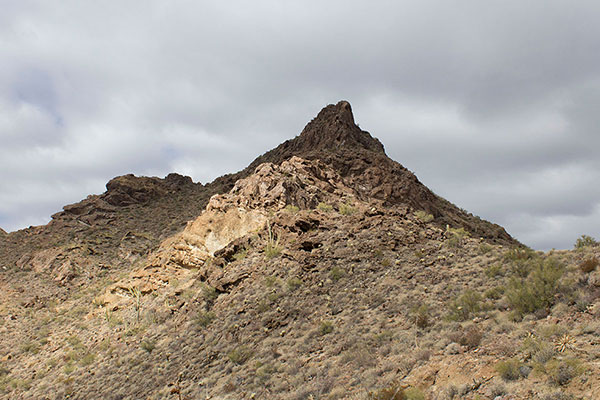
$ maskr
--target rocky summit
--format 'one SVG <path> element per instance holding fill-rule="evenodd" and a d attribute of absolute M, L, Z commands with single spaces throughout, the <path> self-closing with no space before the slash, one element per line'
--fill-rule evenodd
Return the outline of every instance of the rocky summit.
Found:
<path fill-rule="evenodd" d="M 415 175 L 386 155 L 383 144 L 355 124 L 350 104 L 343 101 L 324 108 L 297 136 L 261 156 L 243 170 L 203 185 L 175 173 L 162 178 L 127 175 L 111 179 L 104 194 L 64 207 L 49 224 L 0 235 L 0 398 L 13 399 L 452 399 L 600 399 L 600 296 L 599 247 L 594 238 L 581 237 L 572 251 L 535 252 L 514 239 L 501 227 L 472 215 L 431 192 Z"/>

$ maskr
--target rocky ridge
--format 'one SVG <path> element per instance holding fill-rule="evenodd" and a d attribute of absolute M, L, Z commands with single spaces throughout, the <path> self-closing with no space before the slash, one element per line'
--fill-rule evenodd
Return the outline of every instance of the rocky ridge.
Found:
<path fill-rule="evenodd" d="M 408 399 L 592 399 L 600 386 L 598 357 L 600 276 L 593 261 L 600 254 L 593 244 L 578 251 L 540 254 L 527 250 L 497 226 L 477 219 L 431 193 L 406 169 L 386 157 L 381 143 L 355 125 L 348 102 L 327 106 L 297 137 L 260 157 L 245 170 L 203 186 L 177 174 L 159 178 L 118 177 L 107 184 L 107 192 L 63 209 L 49 225 L 8 234 L 1 257 L 0 294 L 0 394 L 3 398 L 46 399 L 80 398 L 215 399 L 372 399 L 403 387 Z M 511 285 L 520 278 L 535 287 L 540 268 L 557 279 L 542 283 L 554 291 L 539 308 L 515 314 Z M 512 362 L 518 372 L 512 376 L 497 366 Z"/>

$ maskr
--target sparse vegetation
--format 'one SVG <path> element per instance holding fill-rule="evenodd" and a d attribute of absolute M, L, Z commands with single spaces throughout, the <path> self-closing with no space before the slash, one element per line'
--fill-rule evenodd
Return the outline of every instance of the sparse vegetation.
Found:
<path fill-rule="evenodd" d="M 458 228 L 453 228 L 447 225 L 446 229 L 447 245 L 452 248 L 460 247 L 463 243 L 465 238 L 469 237 L 469 233 L 465 231 L 464 227 Z"/>
<path fill-rule="evenodd" d="M 326 335 L 333 332 L 334 328 L 333 323 L 330 321 L 322 321 L 319 327 L 319 331 L 320 335 Z"/>
<path fill-rule="evenodd" d="M 415 212 L 415 215 L 417 219 L 424 223 L 428 223 L 432 221 L 434 219 L 433 215 L 430 214 L 422 210 L 419 210 Z"/>
<path fill-rule="evenodd" d="M 505 293 L 507 301 L 511 308 L 521 315 L 532 313 L 541 309 L 547 309 L 554 304 L 554 297 L 558 290 L 559 284 L 559 280 L 562 276 L 564 271 L 564 265 L 554 258 L 549 258 L 544 260 L 540 260 L 536 258 L 525 264 L 527 272 L 524 273 L 525 277 L 513 276 L 510 280 Z"/>
<path fill-rule="evenodd" d="M 480 311 L 481 311 L 481 306 L 482 296 L 473 290 L 470 289 L 465 291 L 450 304 L 450 310 L 448 316 L 450 320 L 459 321 L 465 321 Z"/>
<path fill-rule="evenodd" d="M 332 211 L 333 211 L 333 206 L 329 204 L 322 202 L 321 202 L 317 205 L 317 209 L 324 212 L 328 213 Z"/>
<path fill-rule="evenodd" d="M 345 270 L 337 266 L 334 266 L 330 271 L 330 278 L 335 282 L 344 277 L 346 274 Z"/>
<path fill-rule="evenodd" d="M 155 348 L 155 342 L 151 340 L 145 340 L 141 342 L 140 347 L 145 351 L 148 353 L 151 353 Z"/>
<path fill-rule="evenodd" d="M 500 361 L 496 364 L 495 369 L 503 379 L 507 381 L 516 380 L 521 377 L 521 373 L 520 368 L 522 364 L 516 359 L 511 359 L 504 361 Z"/>
<path fill-rule="evenodd" d="M 298 289 L 301 285 L 302 287 L 302 281 L 298 278 L 295 277 L 293 278 L 288 279 L 287 284 L 287 286 L 290 291 L 294 291 Z"/>
<path fill-rule="evenodd" d="M 245 346 L 239 346 L 229 352 L 227 355 L 230 361 L 238 365 L 242 365 L 250 359 L 253 355 L 253 351 L 249 348 Z"/>
<path fill-rule="evenodd" d="M 595 238 L 592 237 L 584 234 L 579 238 L 576 241 L 575 246 L 574 244 L 575 249 L 582 249 L 588 247 L 593 247 L 598 245 L 598 243 Z"/>
<path fill-rule="evenodd" d="M 279 239 L 273 232 L 271 225 L 269 221 L 267 221 L 267 227 L 268 233 L 267 244 L 264 251 L 265 257 L 269 259 L 279 256 L 281 253 L 282 249 L 279 243 Z"/>
<path fill-rule="evenodd" d="M 345 215 L 351 215 L 355 213 L 356 211 L 356 209 L 351 205 L 347 203 L 343 203 L 339 206 L 339 210 L 340 214 Z"/>
<path fill-rule="evenodd" d="M 214 313 L 212 312 L 202 311 L 197 313 L 196 319 L 195 319 L 197 324 L 201 327 L 205 328 L 209 326 L 216 317 Z"/>
<path fill-rule="evenodd" d="M 411 314 L 412 314 L 412 319 L 418 328 L 423 329 L 429 326 L 430 322 L 430 308 L 428 304 L 425 303 L 418 306 L 413 307 Z"/>

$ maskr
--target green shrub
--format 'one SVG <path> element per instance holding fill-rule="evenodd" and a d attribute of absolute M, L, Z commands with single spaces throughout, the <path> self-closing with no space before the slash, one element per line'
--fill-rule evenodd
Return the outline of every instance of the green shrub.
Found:
<path fill-rule="evenodd" d="M 470 289 L 465 291 L 450 304 L 449 319 L 456 321 L 463 321 L 469 319 L 473 315 L 481 311 L 481 304 L 482 299 L 481 295 L 473 290 Z"/>
<path fill-rule="evenodd" d="M 494 264 L 487 267 L 486 267 L 484 271 L 486 276 L 489 278 L 494 278 L 498 276 L 502 275 L 502 266 L 498 264 Z"/>
<path fill-rule="evenodd" d="M 267 221 L 267 234 L 268 232 L 267 243 L 264 252 L 266 258 L 269 259 L 276 257 L 280 255 L 282 250 L 279 244 L 279 239 L 274 233 L 272 229 L 271 225 L 269 221 Z"/>
<path fill-rule="evenodd" d="M 425 396 L 423 392 L 420 389 L 412 387 L 413 388 L 407 388 L 405 391 L 406 400 L 425 400 Z"/>
<path fill-rule="evenodd" d="M 334 281 L 337 281 L 346 275 L 346 273 L 342 268 L 335 266 L 330 270 L 329 276 L 330 274 L 330 278 Z"/>
<path fill-rule="evenodd" d="M 520 368 L 522 364 L 516 359 L 511 359 L 504 361 L 500 361 L 495 365 L 495 369 L 505 381 L 515 380 L 519 379 L 521 376 Z"/>
<path fill-rule="evenodd" d="M 510 279 L 505 295 L 508 303 L 510 307 L 521 315 L 532 313 L 538 310 L 545 309 L 549 309 L 554 303 L 554 297 L 559 288 L 559 279 L 563 276 L 565 266 L 552 257 L 545 260 L 534 260 L 529 272 L 525 278 L 515 276 Z"/>
<path fill-rule="evenodd" d="M 333 211 L 333 206 L 329 204 L 322 202 L 317 205 L 317 209 L 324 212 L 329 212 Z"/>
<path fill-rule="evenodd" d="M 486 254 L 490 252 L 493 249 L 492 246 L 486 243 L 481 243 L 479 246 L 479 250 L 480 254 Z"/>
<path fill-rule="evenodd" d="M 322 321 L 319 327 L 319 331 L 320 335 L 325 335 L 333 332 L 334 328 L 333 323 L 329 321 Z"/>
<path fill-rule="evenodd" d="M 433 215 L 430 214 L 422 210 L 419 210 L 415 212 L 415 214 L 416 218 L 422 222 L 425 223 L 431 222 L 434 218 Z"/>
<path fill-rule="evenodd" d="M 202 297 L 205 301 L 209 302 L 213 302 L 218 297 L 218 293 L 216 289 L 216 288 L 206 284 L 203 284 L 201 291 L 202 291 Z"/>
<path fill-rule="evenodd" d="M 566 385 L 575 377 L 581 374 L 584 370 L 581 362 L 576 359 L 568 359 L 564 360 L 553 360 L 547 364 L 546 371 L 549 381 L 556 385 Z"/>
<path fill-rule="evenodd" d="M 452 228 L 448 226 L 446 227 L 447 243 L 449 247 L 458 247 L 463 244 L 464 238 L 469 237 L 469 233 L 464 230 L 464 228 Z"/>
<path fill-rule="evenodd" d="M 299 207 L 298 207 L 294 205 L 289 204 L 287 205 L 286 206 L 284 210 L 290 213 L 295 214 L 299 212 Z"/>
<path fill-rule="evenodd" d="M 348 204 L 345 203 L 340 205 L 339 210 L 340 214 L 345 215 L 351 215 L 355 213 L 355 208 Z"/>
<path fill-rule="evenodd" d="M 498 286 L 487 290 L 484 294 L 486 298 L 493 300 L 497 300 L 501 298 L 505 291 L 505 287 Z"/>
<path fill-rule="evenodd" d="M 291 278 L 287 280 L 287 286 L 290 291 L 294 291 L 298 289 L 302 284 L 303 282 L 298 278 Z"/>
<path fill-rule="evenodd" d="M 239 346 L 234 349 L 228 353 L 228 357 L 230 361 L 236 364 L 241 365 L 243 364 L 251 358 L 253 354 L 252 350 L 245 346 Z"/>
<path fill-rule="evenodd" d="M 208 327 L 216 317 L 214 313 L 212 312 L 201 311 L 196 315 L 195 322 L 200 326 L 204 328 Z"/>
<path fill-rule="evenodd" d="M 415 306 L 411 311 L 413 321 L 417 327 L 423 329 L 430 325 L 430 321 L 429 317 L 430 309 L 429 305 L 424 303 L 419 306 Z"/>
<path fill-rule="evenodd" d="M 587 235 L 583 235 L 579 238 L 578 238 L 574 246 L 577 249 L 581 249 L 586 247 L 590 247 L 597 246 L 598 242 L 592 237 Z"/>
<path fill-rule="evenodd" d="M 95 359 L 95 354 L 93 353 L 87 353 L 79 360 L 79 364 L 82 366 L 87 366 L 91 365 L 94 361 Z"/>

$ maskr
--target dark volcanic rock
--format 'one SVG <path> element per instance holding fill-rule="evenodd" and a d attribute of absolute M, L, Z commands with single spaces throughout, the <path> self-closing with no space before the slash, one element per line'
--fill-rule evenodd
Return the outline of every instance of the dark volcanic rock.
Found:
<path fill-rule="evenodd" d="M 161 179 L 153 177 L 137 177 L 132 174 L 130 174 L 114 178 L 106 184 L 107 191 L 102 197 L 107 203 L 117 206 L 125 206 L 136 203 L 145 203 L 151 200 L 164 195 L 173 190 L 177 190 L 183 187 L 193 185 L 192 178 L 173 173 L 168 175 L 165 179 Z"/>
<path fill-rule="evenodd" d="M 415 209 L 425 211 L 433 215 L 437 224 L 441 226 L 463 227 L 471 234 L 498 243 L 514 244 L 518 243 L 500 226 L 481 219 L 465 212 L 446 200 L 436 195 L 420 182 L 414 174 L 397 162 L 387 156 L 381 143 L 367 132 L 362 130 L 355 124 L 350 104 L 346 101 L 341 101 L 334 105 L 328 105 L 307 125 L 299 136 L 287 141 L 253 161 L 247 169 L 242 172 L 242 178 L 264 162 L 279 164 L 293 156 L 309 159 L 318 159 L 333 167 L 344 179 L 344 183 L 358 192 L 363 200 L 370 198 L 381 200 L 390 205 L 405 204 Z"/>

